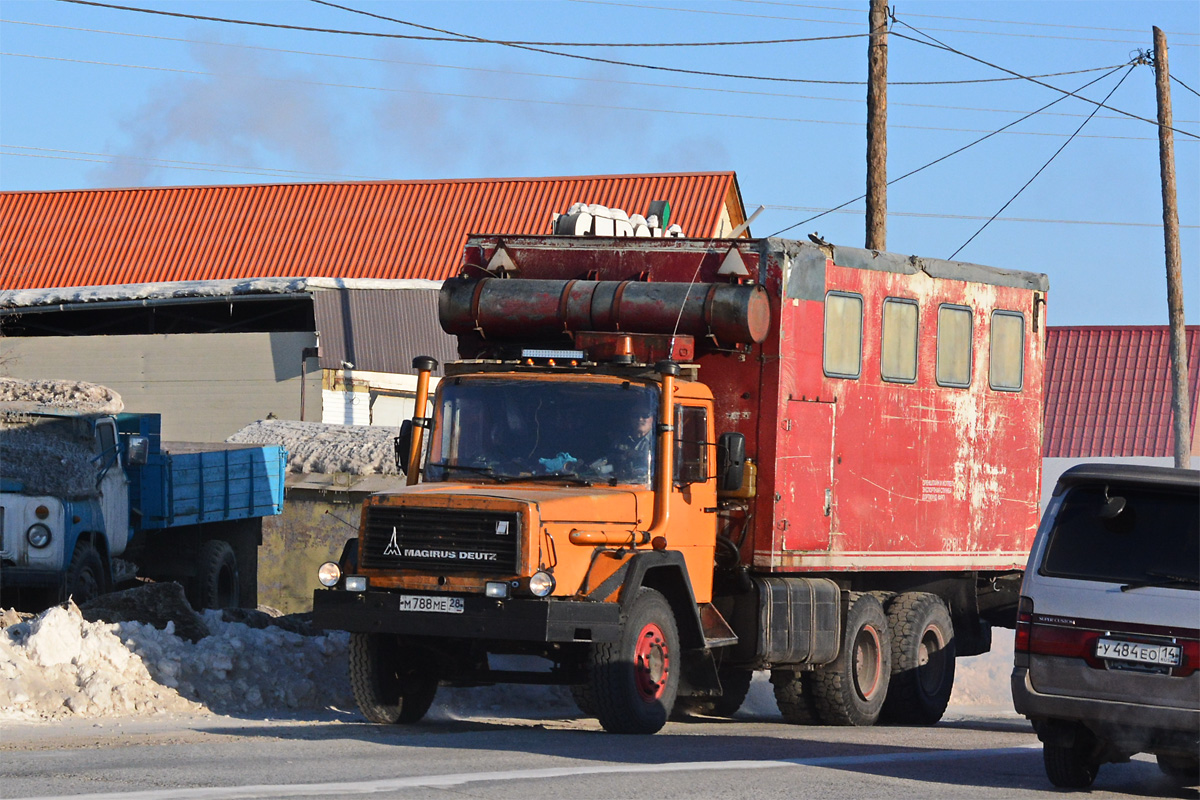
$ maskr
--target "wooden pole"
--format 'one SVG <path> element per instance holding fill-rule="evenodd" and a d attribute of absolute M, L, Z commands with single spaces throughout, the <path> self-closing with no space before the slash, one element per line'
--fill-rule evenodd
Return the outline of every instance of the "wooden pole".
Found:
<path fill-rule="evenodd" d="M 1190 409 L 1188 401 L 1187 359 L 1178 220 L 1168 57 L 1166 37 L 1161 29 L 1153 27 L 1155 54 L 1156 91 L 1158 108 L 1160 163 L 1169 320 L 1174 452 L 1176 468 L 1190 468 Z"/>
<path fill-rule="evenodd" d="M 888 11 L 886 0 L 870 0 L 869 22 L 871 34 L 868 47 L 866 228 L 865 245 L 868 249 L 886 250 L 887 206 L 887 35 Z"/>

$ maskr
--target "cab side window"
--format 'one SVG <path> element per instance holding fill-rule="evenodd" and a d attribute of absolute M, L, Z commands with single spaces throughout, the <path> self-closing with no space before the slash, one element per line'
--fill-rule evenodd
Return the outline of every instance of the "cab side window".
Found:
<path fill-rule="evenodd" d="M 861 372 L 861 357 L 863 314 L 863 299 L 859 295 L 840 292 L 829 292 L 825 299 L 824 344 L 823 365 L 826 376 L 845 378 L 858 378 Z"/>
<path fill-rule="evenodd" d="M 707 481 L 709 477 L 707 411 L 703 408 L 676 405 L 675 411 L 675 482 L 680 485 Z"/>

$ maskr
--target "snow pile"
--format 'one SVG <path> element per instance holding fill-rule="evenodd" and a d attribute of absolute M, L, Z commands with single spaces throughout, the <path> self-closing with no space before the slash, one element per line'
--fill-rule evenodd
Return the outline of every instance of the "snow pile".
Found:
<path fill-rule="evenodd" d="M 193 644 L 177 637 L 170 622 L 163 631 L 139 622 L 87 622 L 72 603 L 0 630 L 0 719 L 32 721 L 72 716 L 97 717 L 174 712 L 231 714 L 261 711 L 352 707 L 346 671 L 348 635 L 340 633 L 308 637 L 273 626 L 261 629 L 224 621 L 220 611 L 206 611 L 202 616 L 210 634 Z"/>
<path fill-rule="evenodd" d="M 263 420 L 251 424 L 229 437 L 227 441 L 233 443 L 276 444 L 283 446 L 289 455 L 288 471 L 296 473 L 396 474 L 394 440 L 396 433 L 394 429 L 375 426 L 354 426 L 282 420 Z"/>
<path fill-rule="evenodd" d="M 120 394 L 107 387 L 87 382 L 67 380 L 25 380 L 10 378 L 0 378 L 0 403 L 14 410 L 27 410 L 31 407 L 38 406 L 94 414 L 117 414 L 125 408 Z"/>
<path fill-rule="evenodd" d="M 98 495 L 97 482 L 99 472 L 93 457 L 93 441 L 85 423 L 80 420 L 6 415 L 0 422 L 0 477 L 19 481 L 25 494 L 67 497 L 83 497 Z"/>

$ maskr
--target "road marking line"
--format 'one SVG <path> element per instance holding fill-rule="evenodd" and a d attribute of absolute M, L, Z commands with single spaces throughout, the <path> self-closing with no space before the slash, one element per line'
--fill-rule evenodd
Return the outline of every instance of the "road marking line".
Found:
<path fill-rule="evenodd" d="M 773 769 L 791 767 L 832 768 L 1017 755 L 1041 748 L 1040 744 L 979 750 L 927 751 L 760 761 L 715 761 L 581 766 L 489 772 L 463 773 L 349 782 L 185 788 L 32 797 L 13 800 L 164 800 L 258 800 L 281 797 L 366 795 L 412 788 L 441 788 L 461 786 L 469 783 L 548 779 L 592 775 Z"/>

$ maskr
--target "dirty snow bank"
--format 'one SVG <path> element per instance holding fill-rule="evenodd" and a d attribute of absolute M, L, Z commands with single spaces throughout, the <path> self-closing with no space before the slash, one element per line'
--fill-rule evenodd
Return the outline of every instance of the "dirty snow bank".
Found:
<path fill-rule="evenodd" d="M 227 441 L 233 443 L 276 444 L 283 446 L 288 454 L 288 471 L 296 473 L 396 474 L 394 447 L 395 429 L 375 426 L 353 426 L 283 420 L 262 420 L 247 426 L 229 437 Z"/>
<path fill-rule="evenodd" d="M 70 717 L 108 717 L 176 712 L 233 714 L 250 712 L 353 707 L 346 675 L 347 634 L 339 633 L 308 637 L 273 626 L 256 630 L 242 623 L 225 622 L 220 611 L 205 611 L 201 616 L 210 634 L 193 644 L 175 636 L 173 622 L 161 630 L 140 622 L 87 622 L 72 603 L 0 630 L 0 719 L 35 721 Z"/>
<path fill-rule="evenodd" d="M 125 408 L 120 394 L 109 388 L 98 384 L 69 380 L 26 380 L 0 377 L 0 411 L 11 405 L 30 406 L 45 406 L 84 413 L 107 414 L 117 414 Z"/>

